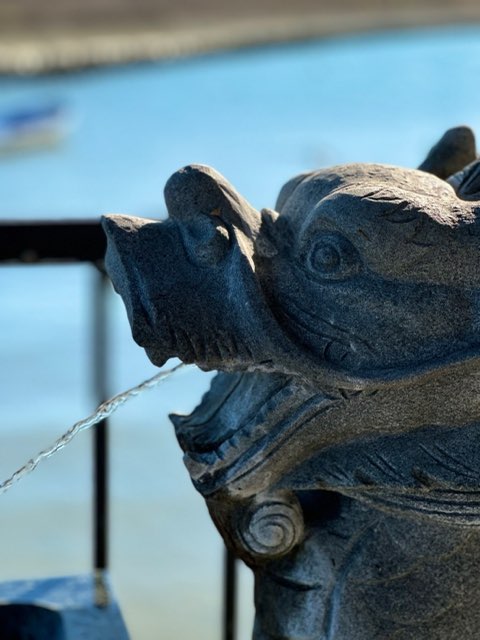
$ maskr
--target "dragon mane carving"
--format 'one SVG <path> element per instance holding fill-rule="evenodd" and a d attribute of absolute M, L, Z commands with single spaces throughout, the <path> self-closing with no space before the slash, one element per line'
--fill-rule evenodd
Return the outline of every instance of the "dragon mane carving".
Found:
<path fill-rule="evenodd" d="M 108 239 L 107 270 L 124 301 L 135 339 L 158 366 L 173 356 L 219 372 L 201 403 L 189 416 L 171 416 L 188 470 L 226 542 L 256 572 L 254 640 L 474 640 L 480 627 L 480 173 L 472 132 L 464 126 L 448 131 L 418 170 L 375 164 L 352 164 L 306 173 L 292 179 L 282 189 L 274 210 L 256 211 L 220 174 L 205 166 L 189 166 L 172 175 L 164 190 L 169 218 L 162 222 L 117 215 L 104 218 Z"/>

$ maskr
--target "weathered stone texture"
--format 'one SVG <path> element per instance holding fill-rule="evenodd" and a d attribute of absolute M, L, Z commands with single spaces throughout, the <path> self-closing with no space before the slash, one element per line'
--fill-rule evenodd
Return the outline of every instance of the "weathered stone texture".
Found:
<path fill-rule="evenodd" d="M 172 176 L 164 190 L 170 218 L 163 222 L 114 215 L 104 220 L 108 238 L 107 269 L 126 306 L 134 337 L 157 366 L 173 356 L 219 372 L 206 396 L 190 416 L 171 416 L 193 483 L 205 498 L 214 521 L 230 547 L 253 568 L 256 578 L 255 640 L 426 640 L 477 639 L 480 620 L 479 570 L 480 544 L 480 165 L 471 131 L 462 126 L 446 133 L 418 170 L 371 164 L 352 164 L 310 172 L 292 179 L 282 188 L 275 210 L 256 211 L 222 176 L 206 166 L 188 166 Z"/>

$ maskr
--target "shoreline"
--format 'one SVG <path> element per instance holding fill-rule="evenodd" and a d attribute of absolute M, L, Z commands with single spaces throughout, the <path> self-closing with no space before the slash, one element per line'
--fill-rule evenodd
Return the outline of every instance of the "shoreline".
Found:
<path fill-rule="evenodd" d="M 467 6 L 436 8 L 409 7 L 384 10 L 318 11 L 245 18 L 215 20 L 207 24 L 172 24 L 168 27 L 149 24 L 139 24 L 128 27 L 121 25 L 104 28 L 51 29 L 40 32 L 31 29 L 0 34 L 0 75 L 32 75 L 79 70 L 107 65 L 111 66 L 146 61 L 181 59 L 191 56 L 258 46 L 304 41 L 341 35 L 418 27 L 480 24 L 480 3 L 477 7 Z"/>

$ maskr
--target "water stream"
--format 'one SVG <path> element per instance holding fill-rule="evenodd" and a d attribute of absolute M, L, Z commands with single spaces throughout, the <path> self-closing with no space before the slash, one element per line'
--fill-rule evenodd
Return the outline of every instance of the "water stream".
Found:
<path fill-rule="evenodd" d="M 58 438 L 54 443 L 42 450 L 34 457 L 30 459 L 22 466 L 0 484 L 0 494 L 5 493 L 15 484 L 34 471 L 41 461 L 50 457 L 68 445 L 79 433 L 92 427 L 110 416 L 121 406 L 133 397 L 137 396 L 146 390 L 155 387 L 170 377 L 176 372 L 185 366 L 182 362 L 169 370 L 165 370 L 146 380 L 136 386 L 116 395 L 110 399 L 102 403 L 93 414 L 77 422 Z"/>

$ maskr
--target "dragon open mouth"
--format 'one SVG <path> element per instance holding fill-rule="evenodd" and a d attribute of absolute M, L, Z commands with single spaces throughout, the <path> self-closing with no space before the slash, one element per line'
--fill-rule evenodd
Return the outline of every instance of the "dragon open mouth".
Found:
<path fill-rule="evenodd" d="M 179 442 L 185 454 L 185 462 L 196 485 L 204 494 L 209 494 L 223 487 L 233 480 L 255 469 L 257 456 L 270 448 L 286 441 L 315 415 L 331 406 L 333 401 L 330 396 L 304 384 L 296 378 L 280 374 L 267 374 L 259 372 L 229 373 L 219 373 L 214 379 L 210 389 L 204 396 L 200 405 L 189 416 L 171 415 Z M 290 455 L 296 455 L 292 446 Z"/>

